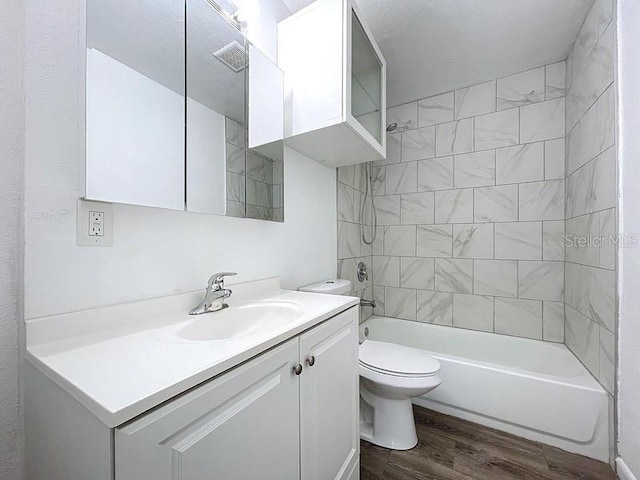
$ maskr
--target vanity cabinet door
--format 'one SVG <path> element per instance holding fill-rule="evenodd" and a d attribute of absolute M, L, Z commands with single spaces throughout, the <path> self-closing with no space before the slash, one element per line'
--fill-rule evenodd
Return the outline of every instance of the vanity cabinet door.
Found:
<path fill-rule="evenodd" d="M 299 445 L 299 378 L 292 370 L 299 360 L 298 339 L 295 338 L 243 365 L 197 388 L 117 430 L 115 434 L 115 456 L 116 480 L 163 480 L 175 479 L 188 480 L 221 479 L 247 480 L 264 479 L 290 480 L 298 479 L 300 474 Z"/>
<path fill-rule="evenodd" d="M 357 466 L 359 457 L 359 442 L 358 323 L 358 307 L 353 307 L 347 311 L 309 331 L 300 336 L 300 362 L 304 368 L 300 381 L 301 474 L 302 480 L 321 480 L 358 478 Z"/>

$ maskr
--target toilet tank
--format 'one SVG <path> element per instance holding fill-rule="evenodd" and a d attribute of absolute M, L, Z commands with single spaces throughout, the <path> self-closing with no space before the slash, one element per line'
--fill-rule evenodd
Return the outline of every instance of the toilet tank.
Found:
<path fill-rule="evenodd" d="M 305 292 L 327 294 L 341 295 L 348 294 L 351 290 L 351 281 L 342 279 L 329 279 L 324 281 L 304 286 L 299 288 L 299 291 Z"/>

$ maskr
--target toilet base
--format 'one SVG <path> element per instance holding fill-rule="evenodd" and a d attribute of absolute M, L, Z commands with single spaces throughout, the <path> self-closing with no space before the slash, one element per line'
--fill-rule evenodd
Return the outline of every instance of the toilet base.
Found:
<path fill-rule="evenodd" d="M 361 411 L 366 412 L 361 418 L 360 438 L 376 445 L 386 448 L 397 450 L 408 450 L 416 446 L 418 442 L 411 400 L 387 398 L 372 394 L 367 388 L 366 381 L 360 381 Z"/>

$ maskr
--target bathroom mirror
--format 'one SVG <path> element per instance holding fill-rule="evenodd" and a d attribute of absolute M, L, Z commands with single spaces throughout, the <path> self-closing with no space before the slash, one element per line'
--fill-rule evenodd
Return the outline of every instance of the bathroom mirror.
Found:
<path fill-rule="evenodd" d="M 184 110 L 185 98 L 185 11 L 183 2 L 167 0 L 146 0 L 133 2 L 124 0 L 87 0 L 86 113 L 85 199 L 183 210 L 185 194 L 184 150 L 185 146 Z"/>
<path fill-rule="evenodd" d="M 191 212 L 220 214 L 241 217 L 245 217 L 246 97 L 246 72 L 248 56 L 245 38 L 230 19 L 216 9 L 206 0 L 187 0 L 187 94 L 186 117 L 187 133 L 186 162 L 187 189 L 186 202 L 187 210 Z"/>
<path fill-rule="evenodd" d="M 284 74 L 269 58 L 253 45 L 249 45 L 248 88 L 248 147 L 246 169 L 246 216 L 250 218 L 277 221 L 284 221 L 284 92 Z"/>
<path fill-rule="evenodd" d="M 267 220 L 283 221 L 284 176 L 283 111 L 284 78 L 281 70 L 257 48 L 248 42 L 226 6 L 210 0 L 163 1 L 87 0 L 87 43 L 85 199 Z"/>

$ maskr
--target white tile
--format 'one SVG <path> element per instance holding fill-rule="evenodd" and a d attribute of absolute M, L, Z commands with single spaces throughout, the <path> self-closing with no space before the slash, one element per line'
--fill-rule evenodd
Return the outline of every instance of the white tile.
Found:
<path fill-rule="evenodd" d="M 434 224 L 434 192 L 421 192 L 423 193 L 403 194 L 401 197 L 401 224 Z"/>
<path fill-rule="evenodd" d="M 406 131 L 402 133 L 402 161 L 405 162 L 433 158 L 435 155 L 435 127 L 431 126 Z"/>
<path fill-rule="evenodd" d="M 401 195 L 387 195 L 383 196 L 374 197 L 374 203 L 376 210 L 377 219 L 378 225 L 400 225 Z"/>
<path fill-rule="evenodd" d="M 611 269 L 611 270 L 615 269 L 616 252 L 617 250 L 615 240 L 615 221 L 616 210 L 612 208 L 601 212 L 599 216 L 600 222 L 600 229 L 599 236 L 603 239 L 603 243 L 600 248 L 599 265 L 602 268 Z"/>
<path fill-rule="evenodd" d="M 615 207 L 616 177 L 615 148 L 611 148 L 567 177 L 566 184 L 567 188 L 566 197 L 566 212 L 568 218 Z"/>
<path fill-rule="evenodd" d="M 599 260 L 599 250 L 590 239 L 599 239 L 600 224 L 599 221 L 599 213 L 595 213 L 569 219 L 566 222 L 566 258 L 568 262 L 580 263 L 585 265 L 598 266 Z"/>
<path fill-rule="evenodd" d="M 551 140 L 544 142 L 545 147 L 544 150 L 544 166 L 545 178 L 546 180 L 561 179 L 565 177 L 565 141 L 564 137 L 559 139 Z"/>
<path fill-rule="evenodd" d="M 396 287 L 400 286 L 400 262 L 399 257 L 381 256 L 373 256 L 373 284 L 379 286 L 387 286 Z"/>
<path fill-rule="evenodd" d="M 473 151 L 474 147 L 473 129 L 474 121 L 473 117 L 462 120 L 436 125 L 436 156 L 439 157 L 462 153 L 467 153 Z"/>
<path fill-rule="evenodd" d="M 599 152 L 603 152 L 614 144 L 615 140 L 615 89 L 613 84 L 601 95 L 596 104 L 598 123 L 598 136 Z"/>
<path fill-rule="evenodd" d="M 503 334 L 534 339 L 542 340 L 543 334 L 542 301 L 532 300 L 512 299 L 502 298 L 495 298 L 495 332 Z"/>
<path fill-rule="evenodd" d="M 409 103 L 393 107 L 387 109 L 387 124 L 397 123 L 398 125 L 396 131 L 400 131 L 410 129 L 418 128 L 418 109 L 417 102 L 411 102 Z"/>
<path fill-rule="evenodd" d="M 503 185 L 505 186 L 486 187 L 476 188 L 474 194 L 474 218 L 476 222 L 509 222 L 518 220 L 518 185 Z"/>
<path fill-rule="evenodd" d="M 559 220 L 564 219 L 564 200 L 565 202 L 564 180 L 551 180 L 542 182 L 524 183 L 519 185 L 519 221 Z"/>
<path fill-rule="evenodd" d="M 372 172 L 372 188 L 374 196 L 380 196 L 385 194 L 386 190 L 386 166 L 374 166 Z"/>
<path fill-rule="evenodd" d="M 391 194 L 410 193 L 417 192 L 417 162 L 409 162 L 407 163 L 394 164 L 386 166 L 386 177 L 385 181 L 386 185 L 386 193 Z"/>
<path fill-rule="evenodd" d="M 373 216 L 370 208 L 371 204 L 369 198 L 367 201 L 364 212 L 361 212 L 363 193 L 353 188 L 354 199 L 353 206 L 353 212 L 352 214 L 354 223 L 361 223 L 361 213 L 365 214 L 364 215 L 364 225 L 373 225 Z M 280 203 L 279 207 L 283 207 L 283 185 L 280 185 L 279 188 Z M 274 186 L 274 197 L 276 194 Z"/>
<path fill-rule="evenodd" d="M 614 394 L 615 392 L 615 376 L 616 348 L 615 335 L 602 327 L 600 328 L 599 343 L 600 347 L 599 352 L 599 370 L 598 379 L 609 393 Z"/>
<path fill-rule="evenodd" d="M 435 258 L 435 290 L 447 292 L 470 293 L 473 291 L 473 260 L 461 259 L 453 259 Z"/>
<path fill-rule="evenodd" d="M 564 341 L 564 303 L 560 302 L 551 302 L 545 301 L 543 304 L 543 340 L 547 341 L 563 343 Z"/>
<path fill-rule="evenodd" d="M 556 63 L 546 66 L 546 100 L 564 97 L 566 92 L 566 61 Z"/>
<path fill-rule="evenodd" d="M 504 297 L 517 297 L 518 293 L 518 262 L 506 260 L 476 260 L 474 263 L 474 293 L 484 295 L 492 295 Z"/>
<path fill-rule="evenodd" d="M 355 165 L 348 165 L 350 166 L 345 166 L 337 168 L 337 177 L 338 181 L 355 189 Z"/>
<path fill-rule="evenodd" d="M 492 332 L 494 327 L 494 297 L 475 295 L 453 294 L 453 326 L 461 328 Z"/>
<path fill-rule="evenodd" d="M 600 347 L 599 336 L 600 332 L 597 324 L 567 305 L 565 307 L 565 342 L 567 346 L 581 361 L 593 375 L 597 377 L 599 372 L 599 367 Z"/>
<path fill-rule="evenodd" d="M 356 224 L 338 221 L 338 258 L 340 259 L 357 257 L 360 256 L 360 226 Z"/>
<path fill-rule="evenodd" d="M 453 247 L 453 256 L 456 258 L 493 258 L 493 242 L 494 232 L 492 223 L 486 223 L 482 224 L 458 224 L 454 225 Z"/>
<path fill-rule="evenodd" d="M 520 142 L 525 143 L 534 142 L 559 138 L 565 136 L 565 98 L 560 98 L 526 106 L 520 109 Z"/>
<path fill-rule="evenodd" d="M 452 326 L 453 294 L 451 293 L 421 290 L 417 292 L 417 320 L 421 322 L 448 326 Z"/>
<path fill-rule="evenodd" d="M 475 116 L 495 112 L 496 108 L 496 81 L 492 80 L 484 83 L 465 88 L 459 89 L 455 91 L 455 118 L 457 119 Z"/>
<path fill-rule="evenodd" d="M 339 221 L 354 222 L 354 189 L 340 182 L 337 182 L 337 217 Z M 250 203 L 256 204 L 256 202 L 252 202 L 250 198 L 251 197 L 249 184 L 254 181 L 249 180 L 247 183 L 247 202 Z"/>
<path fill-rule="evenodd" d="M 384 247 L 384 255 L 407 256 L 416 256 L 416 226 L 385 226 Z"/>
<path fill-rule="evenodd" d="M 528 261 L 520 261 L 518 267 L 518 297 L 522 298 L 555 301 L 563 301 L 564 297 L 564 262 Z"/>
<path fill-rule="evenodd" d="M 434 286 L 434 258 L 421 258 L 401 257 L 400 282 L 400 286 L 404 288 L 412 288 L 422 290 L 433 290 Z"/>
<path fill-rule="evenodd" d="M 226 157 L 227 163 L 227 170 L 243 175 L 245 172 L 245 151 L 243 147 L 235 145 L 231 143 L 226 143 L 226 147 L 227 153 Z"/>
<path fill-rule="evenodd" d="M 401 162 L 401 151 L 402 133 L 394 133 L 392 134 L 387 134 L 387 156 L 385 160 L 375 162 L 378 164 L 390 164 L 397 163 Z"/>
<path fill-rule="evenodd" d="M 390 317 L 411 320 L 416 320 L 417 312 L 416 290 L 412 289 L 385 287 L 385 315 Z"/>
<path fill-rule="evenodd" d="M 452 241 L 453 243 L 452 225 L 432 225 L 428 226 L 417 226 L 417 256 L 422 257 L 441 257 L 448 258 L 452 257 Z"/>
<path fill-rule="evenodd" d="M 552 261 L 564 261 L 565 257 L 565 240 L 564 236 L 565 230 L 565 221 L 545 221 L 543 224 L 543 260 Z"/>
<path fill-rule="evenodd" d="M 456 155 L 454 158 L 454 168 L 455 188 L 462 188 L 480 186 L 495 185 L 496 166 L 495 155 L 495 150 L 488 150 L 486 151 Z"/>
<path fill-rule="evenodd" d="M 496 152 L 496 184 L 502 184 L 528 182 L 544 180 L 544 145 L 541 141 L 537 143 L 520 145 L 498 149 Z"/>
<path fill-rule="evenodd" d="M 372 247 L 372 255 L 384 255 L 384 232 L 385 226 L 378 225 L 375 231 L 376 232 Z M 370 238 L 370 231 L 371 230 L 367 229 L 367 238 Z"/>
<path fill-rule="evenodd" d="M 539 102 L 543 101 L 545 97 L 545 71 L 544 67 L 535 69 L 498 79 L 497 84 L 497 104 L 498 110 L 503 110 Z"/>
<path fill-rule="evenodd" d="M 454 120 L 454 96 L 453 92 L 447 93 L 431 97 L 418 101 L 418 118 L 420 127 L 438 124 L 448 122 Z"/>
<path fill-rule="evenodd" d="M 475 117 L 475 151 L 516 145 L 519 143 L 519 134 L 520 130 L 518 109 L 512 109 Z"/>
<path fill-rule="evenodd" d="M 444 190 L 453 188 L 454 174 L 454 156 L 448 156 L 439 158 L 419 161 L 417 169 L 418 173 L 418 191 Z"/>
<path fill-rule="evenodd" d="M 520 260 L 542 260 L 542 248 L 543 239 L 542 226 L 541 222 L 516 222 L 512 223 L 499 223 L 495 224 L 495 259 Z"/>
<path fill-rule="evenodd" d="M 595 322 L 603 326 L 611 331 L 615 330 L 615 302 L 616 296 L 615 271 L 571 263 L 567 263 L 565 276 L 566 296 L 566 303 Z"/>
<path fill-rule="evenodd" d="M 473 212 L 474 206 L 473 201 L 473 189 L 460 189 L 458 190 L 453 190 L 439 191 L 435 192 L 435 223 L 473 223 Z"/>

